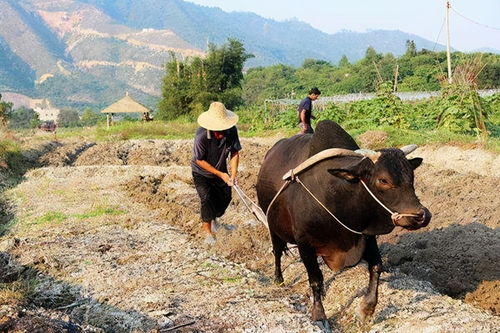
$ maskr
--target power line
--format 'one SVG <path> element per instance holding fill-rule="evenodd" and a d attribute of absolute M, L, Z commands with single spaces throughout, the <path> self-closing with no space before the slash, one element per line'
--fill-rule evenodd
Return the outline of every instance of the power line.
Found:
<path fill-rule="evenodd" d="M 495 30 L 499 30 L 500 32 L 500 28 L 491 26 L 484 24 L 480 23 L 469 18 L 463 15 L 457 11 L 452 7 L 451 8 L 456 14 L 469 21 L 477 25 L 485 27 L 491 29 Z"/>
<path fill-rule="evenodd" d="M 444 18 L 440 29 L 438 34 L 432 51 L 434 52 L 437 45 L 442 31 L 445 23 L 446 19 Z"/>

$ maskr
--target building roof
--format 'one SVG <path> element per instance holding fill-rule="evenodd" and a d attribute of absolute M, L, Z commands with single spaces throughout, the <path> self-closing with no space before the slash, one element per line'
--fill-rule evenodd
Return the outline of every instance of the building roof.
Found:
<path fill-rule="evenodd" d="M 101 111 L 101 113 L 140 113 L 151 112 L 151 110 L 145 106 L 136 101 L 128 95 L 128 91 L 125 96 L 121 99 L 106 108 Z"/>

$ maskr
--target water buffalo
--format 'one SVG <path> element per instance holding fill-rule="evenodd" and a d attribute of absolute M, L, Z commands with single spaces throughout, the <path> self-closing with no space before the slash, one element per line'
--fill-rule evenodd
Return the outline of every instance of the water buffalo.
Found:
<path fill-rule="evenodd" d="M 278 141 L 267 153 L 259 172 L 256 187 L 259 205 L 266 212 L 275 258 L 275 282 L 282 284 L 281 257 L 288 243 L 297 244 L 301 259 L 306 268 L 313 296 L 312 319 L 327 322 L 321 298 L 324 294 L 323 277 L 317 260 L 320 255 L 331 270 L 337 271 L 345 267 L 356 265 L 362 258 L 368 262 L 370 276 L 368 288 L 359 308 L 362 317 L 371 316 L 375 310 L 381 263 L 381 259 L 375 236 L 391 232 L 396 225 L 412 230 L 427 226 L 432 214 L 419 201 L 414 190 L 414 171 L 422 162 L 421 158 L 407 159 L 404 151 L 396 148 L 382 149 L 376 152 L 360 150 L 353 138 L 337 124 L 331 121 L 323 121 L 318 123 L 315 134 L 298 135 Z"/>

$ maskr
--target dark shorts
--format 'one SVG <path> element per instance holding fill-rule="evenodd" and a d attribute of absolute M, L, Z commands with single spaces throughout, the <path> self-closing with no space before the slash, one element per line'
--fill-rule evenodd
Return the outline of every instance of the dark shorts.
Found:
<path fill-rule="evenodd" d="M 231 198 L 231 189 L 220 177 L 208 178 L 197 173 L 192 172 L 194 184 L 200 198 L 201 207 L 200 208 L 201 218 L 203 222 L 209 222 L 213 220 L 217 217 L 221 217 L 229 205 Z"/>

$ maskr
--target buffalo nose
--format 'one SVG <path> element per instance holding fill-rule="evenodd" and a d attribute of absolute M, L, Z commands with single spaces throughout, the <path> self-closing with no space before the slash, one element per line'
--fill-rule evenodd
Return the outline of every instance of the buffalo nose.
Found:
<path fill-rule="evenodd" d="M 420 225 L 427 225 L 429 222 L 432 216 L 432 215 L 428 209 L 426 208 L 422 208 L 417 214 L 416 218 L 415 216 L 415 221 Z"/>

